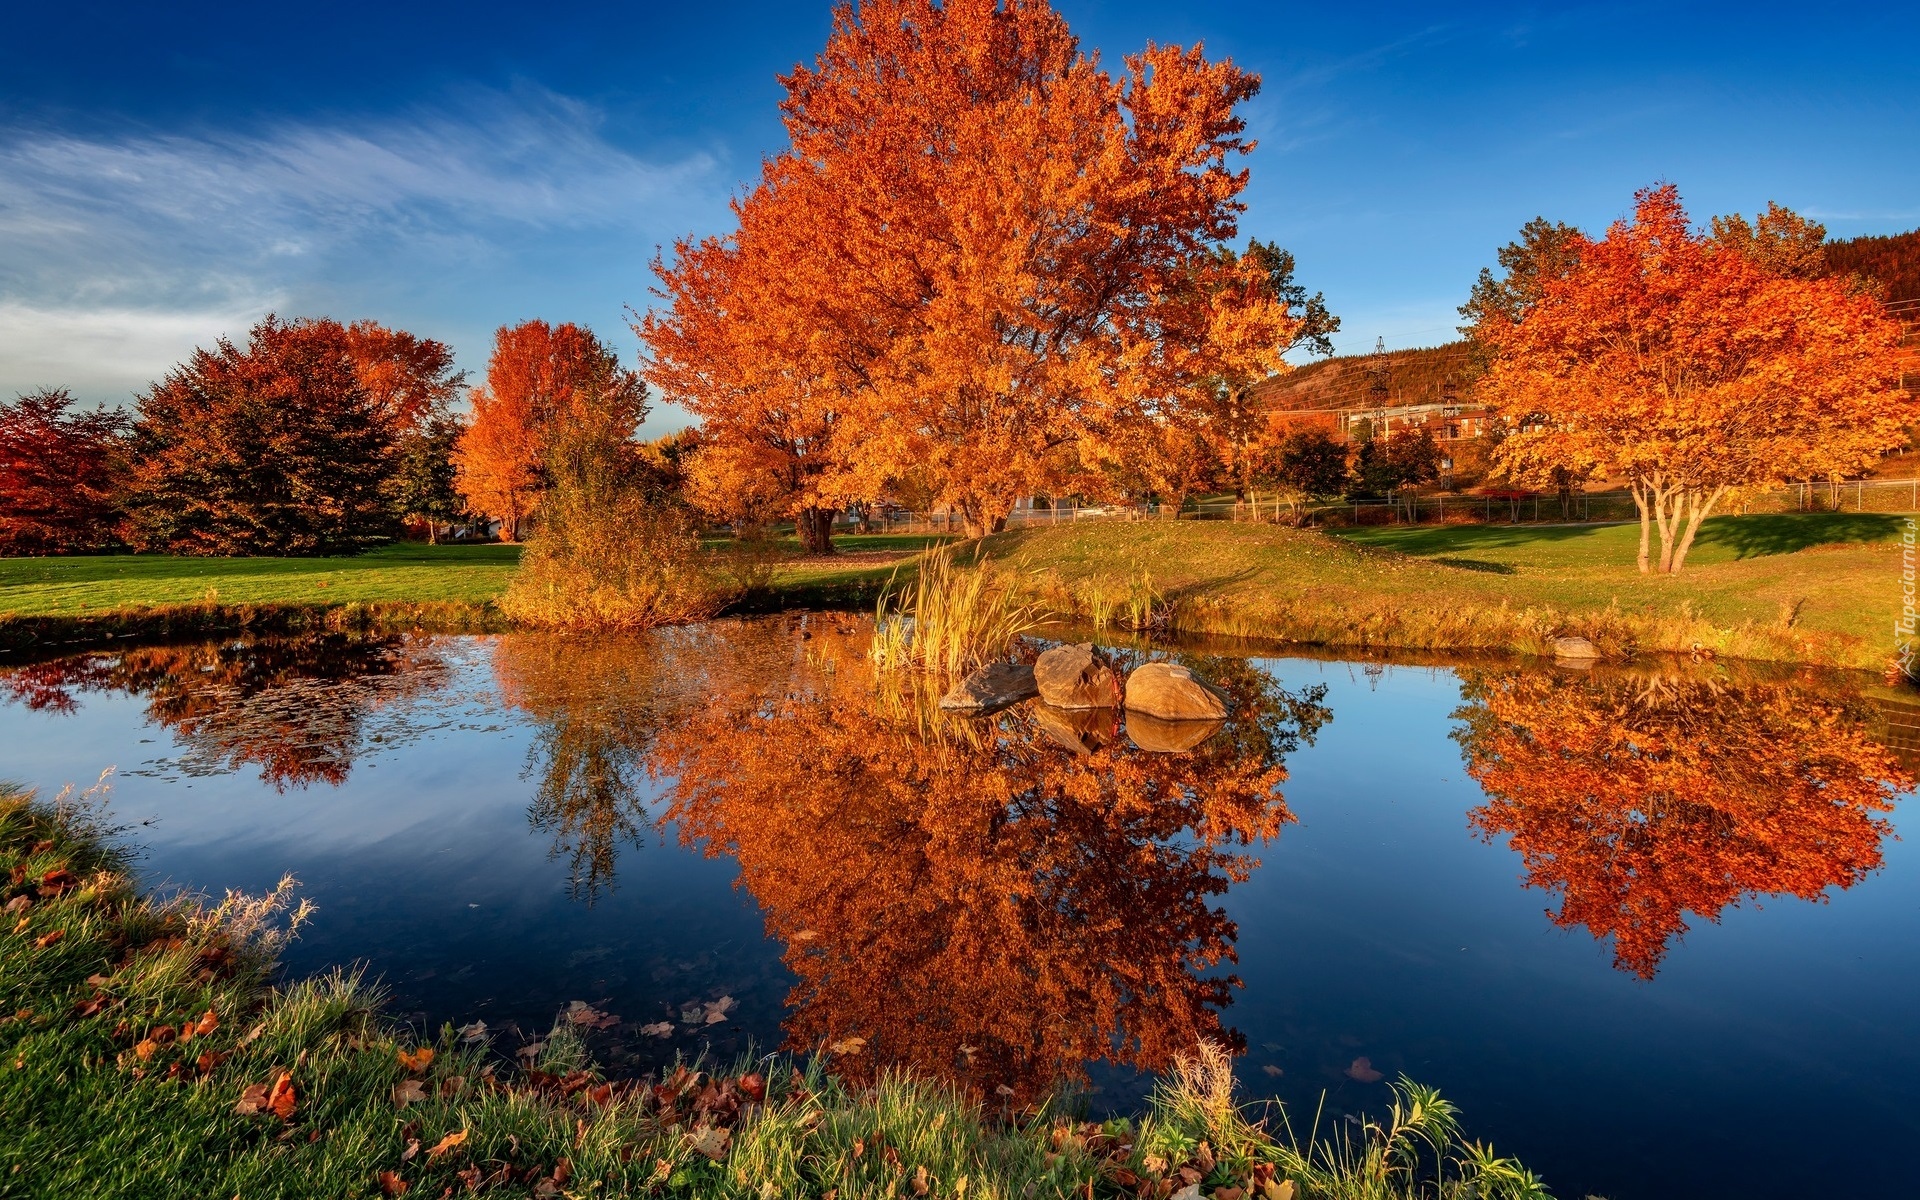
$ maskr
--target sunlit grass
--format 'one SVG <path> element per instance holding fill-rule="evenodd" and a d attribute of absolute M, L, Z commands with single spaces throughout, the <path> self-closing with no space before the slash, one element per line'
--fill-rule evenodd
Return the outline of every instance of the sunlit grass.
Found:
<path fill-rule="evenodd" d="M 1410 526 L 1331 532 L 1223 522 L 1094 522 L 1002 534 L 986 543 L 990 553 L 1034 583 L 1036 596 L 1055 612 L 1092 622 L 1104 612 L 1117 622 L 1127 580 L 1148 575 L 1177 628 L 1338 646 L 1544 653 L 1556 634 L 1588 635 L 1610 653 L 1701 650 L 1731 656 L 1881 668 L 1893 651 L 1890 630 L 1899 605 L 1900 517 L 1788 515 L 1717 518 L 1708 522 L 1686 572 L 1678 577 L 1641 576 L 1634 567 L 1634 527 Z"/>

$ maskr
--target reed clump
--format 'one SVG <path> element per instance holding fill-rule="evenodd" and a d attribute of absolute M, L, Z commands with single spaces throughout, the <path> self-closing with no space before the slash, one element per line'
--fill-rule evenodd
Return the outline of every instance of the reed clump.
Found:
<path fill-rule="evenodd" d="M 953 549 L 941 548 L 921 556 L 910 579 L 890 581 L 875 605 L 875 630 L 868 654 L 880 672 L 917 671 L 947 676 L 960 676 L 983 664 L 1012 653 L 1020 637 L 1041 623 L 1041 609 L 1025 598 L 1026 588 L 1020 581 L 984 558 L 962 564 Z"/>

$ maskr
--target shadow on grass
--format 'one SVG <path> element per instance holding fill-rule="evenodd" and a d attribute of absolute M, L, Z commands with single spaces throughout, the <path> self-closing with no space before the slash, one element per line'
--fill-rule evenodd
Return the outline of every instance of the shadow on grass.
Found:
<path fill-rule="evenodd" d="M 1695 545 L 1728 548 L 1735 558 L 1742 559 L 1787 554 L 1822 545 L 1886 542 L 1898 539 L 1908 518 L 1893 514 L 1845 514 L 1795 513 L 1787 514 L 1761 514 L 1711 518 L 1702 526 Z"/>
<path fill-rule="evenodd" d="M 1511 565 L 1489 561 L 1448 557 L 1436 557 L 1431 560 L 1434 564 L 1463 570 L 1502 575 L 1512 575 L 1517 572 Z"/>

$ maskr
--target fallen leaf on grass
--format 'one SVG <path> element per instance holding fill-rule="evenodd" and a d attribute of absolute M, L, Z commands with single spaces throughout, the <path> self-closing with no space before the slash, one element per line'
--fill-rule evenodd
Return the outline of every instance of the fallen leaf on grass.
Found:
<path fill-rule="evenodd" d="M 1369 1058 L 1365 1056 L 1356 1058 L 1344 1072 L 1348 1077 L 1359 1082 L 1368 1083 L 1377 1082 L 1383 1078 L 1382 1073 L 1374 1069 Z"/>
<path fill-rule="evenodd" d="M 246 1085 L 235 1107 L 235 1112 L 241 1115 L 255 1115 L 266 1110 L 268 1098 L 268 1086 L 263 1084 Z"/>
<path fill-rule="evenodd" d="M 70 871 L 63 868 L 57 868 L 43 873 L 39 885 L 39 894 L 43 897 L 57 896 L 78 886 L 80 880 Z"/>
<path fill-rule="evenodd" d="M 20 895 L 14 897 L 5 904 L 4 911 L 9 915 L 26 912 L 32 905 L 31 899 L 25 895 Z"/>
<path fill-rule="evenodd" d="M 428 1150 L 428 1161 L 431 1162 L 451 1153 L 463 1145 L 468 1137 L 468 1132 L 465 1128 L 457 1132 L 448 1134 Z"/>
<path fill-rule="evenodd" d="M 290 1119 L 296 1107 L 297 1099 L 290 1073 L 282 1071 L 276 1079 L 267 1097 L 267 1108 L 284 1121 Z"/>
<path fill-rule="evenodd" d="M 691 1147 L 714 1161 L 719 1161 L 725 1157 L 730 1137 L 730 1130 L 713 1126 L 706 1126 L 688 1135 L 688 1142 Z"/>
<path fill-rule="evenodd" d="M 403 1107 L 409 1104 L 423 1102 L 428 1098 L 420 1081 L 414 1080 L 405 1080 L 393 1088 L 393 1096 L 396 1106 Z"/>
<path fill-rule="evenodd" d="M 399 1063 L 405 1071 L 417 1073 L 425 1071 L 433 1061 L 435 1051 L 429 1047 L 421 1047 L 413 1051 L 398 1049 L 396 1051 Z"/>
<path fill-rule="evenodd" d="M 35 940 L 35 949 L 45 949 L 63 940 L 65 936 L 65 929 L 55 929 Z"/>
<path fill-rule="evenodd" d="M 378 1180 L 379 1187 L 384 1195 L 390 1197 L 396 1197 L 404 1195 L 409 1189 L 410 1185 L 395 1172 L 391 1170 L 386 1170 L 379 1173 Z"/>

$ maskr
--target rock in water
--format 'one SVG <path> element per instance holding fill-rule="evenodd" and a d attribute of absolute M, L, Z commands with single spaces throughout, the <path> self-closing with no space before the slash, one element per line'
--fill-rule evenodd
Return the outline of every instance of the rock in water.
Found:
<path fill-rule="evenodd" d="M 1228 714 L 1224 696 L 1217 690 L 1196 677 L 1185 666 L 1166 662 L 1143 664 L 1131 673 L 1126 681 L 1125 702 L 1127 710 L 1170 721 L 1205 720 L 1223 720 Z"/>
<path fill-rule="evenodd" d="M 1554 638 L 1552 646 L 1556 659 L 1593 661 L 1599 658 L 1600 654 L 1595 644 L 1585 637 L 1568 636 Z"/>
<path fill-rule="evenodd" d="M 990 663 L 974 671 L 961 681 L 940 700 L 939 708 L 950 711 L 986 712 L 1005 708 L 1037 694 L 1033 666 L 1003 661 Z"/>
<path fill-rule="evenodd" d="M 1037 729 L 1063 747 L 1078 754 L 1092 753 L 1111 740 L 1117 729 L 1117 717 L 1114 708 L 1062 709 L 1047 704 L 1043 702 L 1032 706 L 1029 712 Z"/>
<path fill-rule="evenodd" d="M 1034 665 L 1034 676 L 1040 697 L 1046 703 L 1060 709 L 1087 709 L 1117 707 L 1121 701 L 1121 689 L 1118 677 L 1099 652 L 1089 643 L 1055 647 L 1042 653 Z"/>
<path fill-rule="evenodd" d="M 1157 753 L 1179 753 L 1187 751 L 1202 743 L 1224 727 L 1224 721 L 1212 720 L 1184 720 L 1172 721 L 1130 710 L 1126 717 L 1126 731 L 1133 744 L 1142 751 Z"/>

